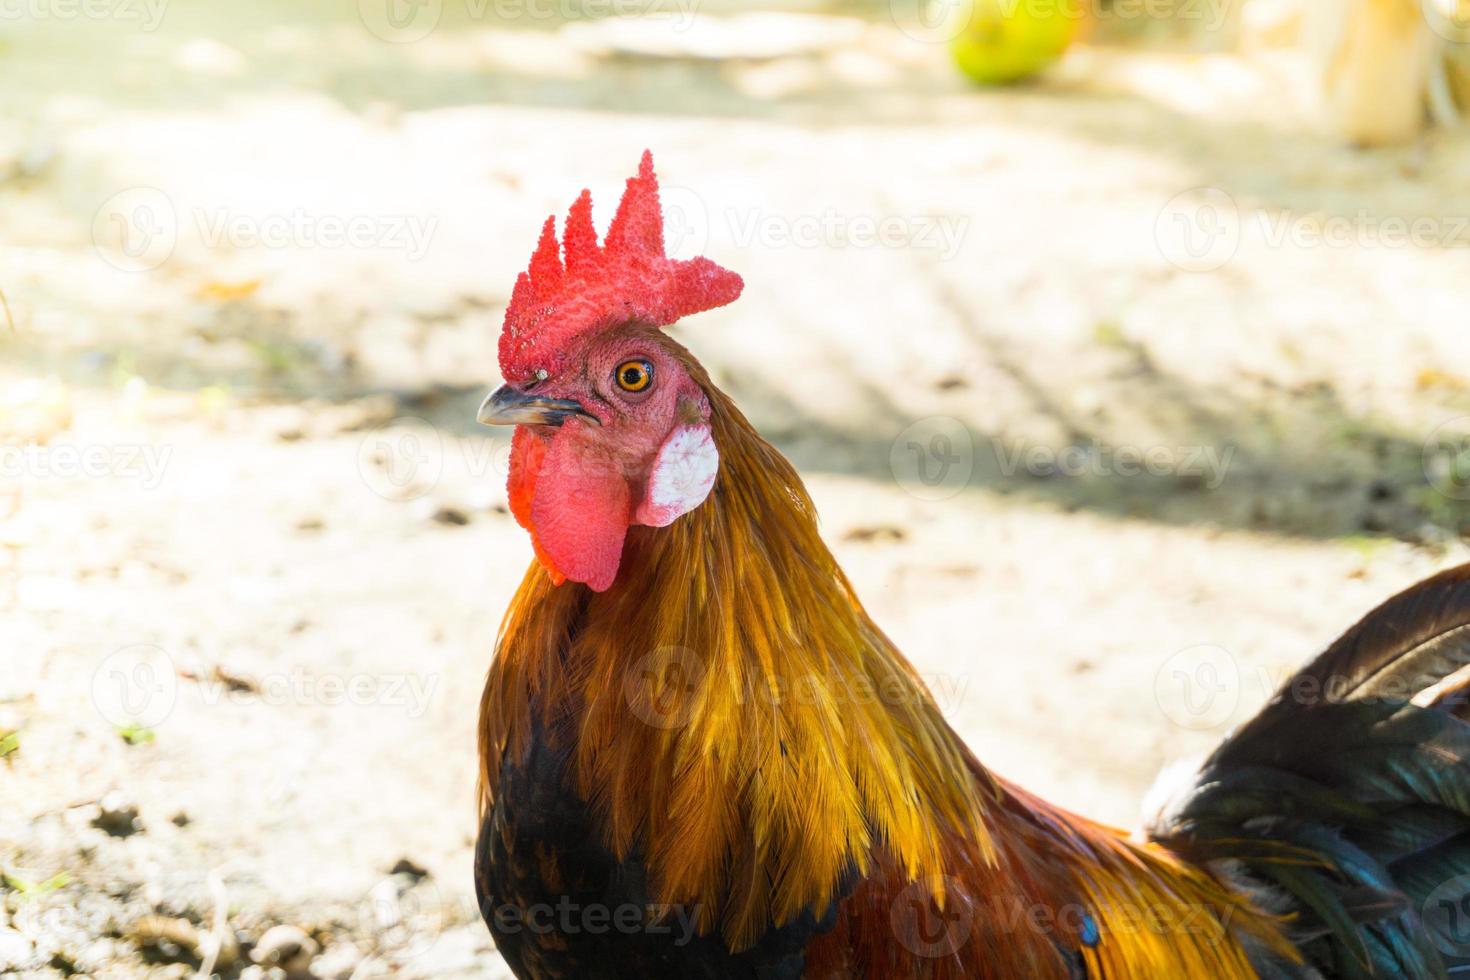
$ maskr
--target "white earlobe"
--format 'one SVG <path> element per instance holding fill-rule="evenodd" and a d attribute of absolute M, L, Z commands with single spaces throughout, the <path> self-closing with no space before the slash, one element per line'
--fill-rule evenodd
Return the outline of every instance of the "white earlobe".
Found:
<path fill-rule="evenodd" d="M 662 527 L 696 508 L 706 500 L 714 485 L 719 465 L 719 456 L 709 425 L 680 425 L 665 440 L 658 452 L 650 471 L 646 491 L 635 513 L 635 521 L 640 524 Z"/>

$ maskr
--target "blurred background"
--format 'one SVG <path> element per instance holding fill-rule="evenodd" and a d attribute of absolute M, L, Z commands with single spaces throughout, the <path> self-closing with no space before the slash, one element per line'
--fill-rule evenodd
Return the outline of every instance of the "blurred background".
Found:
<path fill-rule="evenodd" d="M 494 349 L 504 306 L 543 219 L 590 186 L 604 222 L 645 146 L 656 153 L 674 255 L 707 254 L 747 278 L 743 299 L 677 330 L 812 485 L 828 538 L 876 617 L 917 663 L 949 718 L 991 768 L 1079 812 L 1130 827 L 1160 765 L 1205 751 L 1304 658 L 1395 588 L 1466 557 L 1470 520 L 1470 139 L 1470 3 L 1448 0 L 986 0 L 921 7 L 913 0 L 330 0 L 220 5 L 194 0 L 0 0 L 0 865 L 0 973 L 7 977 L 504 977 L 470 891 L 476 702 L 499 618 L 532 555 L 504 506 L 505 436 L 473 425 L 475 405 L 498 380 Z"/>

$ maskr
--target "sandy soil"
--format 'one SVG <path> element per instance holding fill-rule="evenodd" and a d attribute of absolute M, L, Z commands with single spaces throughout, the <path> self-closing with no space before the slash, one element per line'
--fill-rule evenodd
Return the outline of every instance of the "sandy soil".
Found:
<path fill-rule="evenodd" d="M 1130 826 L 1160 764 L 1203 751 L 1264 699 L 1283 673 L 1390 591 L 1464 558 L 1469 496 L 1456 465 L 1470 410 L 1465 290 L 1470 264 L 1470 141 L 1444 136 L 1402 152 L 1355 153 L 1311 133 L 1300 68 L 1290 59 L 1079 53 L 1043 84 L 1000 94 L 970 91 L 951 75 L 940 46 L 903 32 L 884 14 L 723 21 L 706 5 L 695 24 L 498 23 L 455 9 L 421 39 L 376 37 L 350 4 L 226 13 L 179 0 L 152 27 L 124 16 L 0 22 L 0 276 L 15 330 L 0 329 L 0 638 L 0 975 L 189 976 L 211 957 L 225 976 L 503 976 L 470 898 L 475 706 L 498 618 L 530 552 L 504 508 L 504 439 L 471 423 L 477 399 L 497 381 L 493 347 L 505 299 L 541 220 L 588 184 L 607 210 L 645 145 L 658 154 L 677 252 L 704 251 L 747 276 L 742 302 L 685 326 L 682 336 L 811 481 L 832 543 L 876 616 L 919 664 L 954 724 L 993 768 L 1081 812 Z"/>

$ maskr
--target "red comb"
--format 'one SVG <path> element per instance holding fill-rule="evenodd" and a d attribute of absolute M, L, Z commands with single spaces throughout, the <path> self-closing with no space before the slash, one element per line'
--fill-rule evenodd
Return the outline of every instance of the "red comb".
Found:
<path fill-rule="evenodd" d="M 651 153 L 645 150 L 637 176 L 629 181 L 604 242 L 599 246 L 592 221 L 590 193 L 585 189 L 568 211 L 562 243 L 557 242 L 554 217 L 548 218 L 526 272 L 519 276 L 508 307 L 499 344 L 501 375 L 511 383 L 534 381 L 540 371 L 557 374 L 573 341 L 589 333 L 634 320 L 666 327 L 685 316 L 734 302 L 744 286 L 741 277 L 702 257 L 686 261 L 669 259 L 664 252 L 663 219 Z"/>

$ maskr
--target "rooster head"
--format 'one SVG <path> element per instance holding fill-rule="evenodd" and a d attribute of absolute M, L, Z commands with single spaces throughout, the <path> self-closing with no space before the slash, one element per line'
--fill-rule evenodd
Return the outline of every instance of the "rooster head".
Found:
<path fill-rule="evenodd" d="M 508 485 L 511 513 L 531 535 L 538 558 L 555 581 L 572 580 L 604 592 L 616 579 L 626 533 L 633 524 L 664 526 L 703 503 L 713 487 L 720 457 L 711 435 L 709 399 L 659 330 L 687 315 L 731 303 L 744 287 L 740 277 L 704 258 L 672 260 L 664 252 L 662 211 L 650 153 L 645 152 L 637 176 L 631 178 L 602 244 L 593 228 L 590 193 L 585 190 L 571 207 L 558 243 L 554 218 L 548 218 L 527 270 L 519 276 L 508 307 L 499 344 L 500 369 L 506 383 L 487 397 L 477 416 L 482 423 L 515 425 Z"/>

